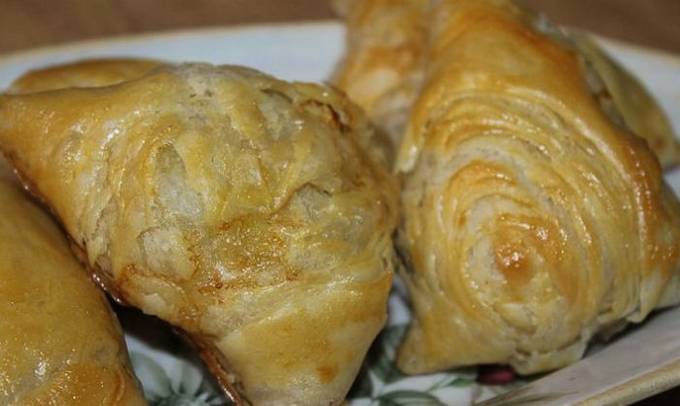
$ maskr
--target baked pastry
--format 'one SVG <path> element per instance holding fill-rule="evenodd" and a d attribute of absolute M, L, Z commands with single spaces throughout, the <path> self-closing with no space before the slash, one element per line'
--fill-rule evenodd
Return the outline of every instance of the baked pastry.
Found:
<path fill-rule="evenodd" d="M 106 58 L 79 61 L 31 71 L 24 74 L 14 82 L 6 92 L 12 94 L 30 93 L 74 87 L 84 88 L 89 87 L 99 87 L 112 85 L 138 78 L 162 64 L 162 62 L 148 59 L 120 58 Z"/>
<path fill-rule="evenodd" d="M 424 87 L 415 104 L 397 162 L 397 170 L 405 176 L 399 244 L 408 265 L 403 275 L 412 297 L 414 320 L 398 353 L 398 367 L 409 373 L 423 373 L 472 364 L 495 363 L 511 364 L 522 375 L 562 367 L 580 358 L 593 334 L 615 330 L 628 322 L 641 322 L 654 308 L 679 302 L 680 205 L 663 180 L 660 165 L 644 141 L 627 130 L 612 108 L 604 107 L 590 82 L 596 79 L 569 45 L 540 32 L 524 12 L 507 0 L 441 0 L 431 11 L 431 41 Z"/>
<path fill-rule="evenodd" d="M 0 180 L 0 300 L 0 405 L 145 405 L 130 366 L 120 327 L 105 297 L 89 279 L 86 272 L 71 253 L 66 240 L 52 220 L 24 196 L 18 188 L 6 180 Z"/>
<path fill-rule="evenodd" d="M 597 73 L 601 79 L 602 85 L 593 84 L 598 87 L 597 92 L 603 103 L 610 103 L 619 111 L 627 126 L 636 134 L 647 140 L 651 149 L 655 152 L 664 168 L 674 167 L 680 164 L 680 143 L 675 135 L 669 119 L 653 97 L 646 89 L 642 83 L 623 67 L 613 60 L 596 44 L 584 33 L 571 33 L 573 44 Z"/>
<path fill-rule="evenodd" d="M 366 110 L 371 118 L 389 134 L 394 143 L 398 146 L 403 136 L 410 109 L 419 91 L 429 59 L 428 52 L 429 19 L 428 12 L 430 0 L 341 0 L 336 2 L 338 13 L 345 17 L 347 29 L 346 52 L 333 77 L 334 84 L 346 91 L 351 98 Z M 619 114 L 633 132 L 647 140 L 665 169 L 680 164 L 680 145 L 664 112 L 654 99 L 637 79 L 607 55 L 583 33 L 568 33 L 551 24 L 545 17 L 533 14 L 525 10 L 520 10 L 521 18 L 536 29 L 575 50 L 587 68 L 587 75 L 594 78 L 593 89 L 602 103 L 609 106 Z"/>
<path fill-rule="evenodd" d="M 399 145 L 408 117 L 408 113 L 419 89 L 422 79 L 427 35 L 425 14 L 429 5 L 429 0 L 340 0 L 334 2 L 335 10 L 345 18 L 347 27 L 345 56 L 335 71 L 332 82 L 347 93 L 350 98 L 364 109 L 370 118 L 388 134 L 394 146 Z"/>
<path fill-rule="evenodd" d="M 21 94 L 30 93 L 74 87 L 99 87 L 112 85 L 138 78 L 162 64 L 162 62 L 149 59 L 121 58 L 105 58 L 85 60 L 34 70 L 24 74 L 11 84 L 10 88 L 5 91 L 6 94 Z M 15 181 L 15 177 L 11 173 L 11 166 L 7 163 L 5 158 L 0 154 L 0 179 Z"/>
<path fill-rule="evenodd" d="M 12 172 L 11 166 L 4 157 L 0 153 L 0 181 L 6 181 L 11 183 L 16 182 L 16 178 Z"/>
<path fill-rule="evenodd" d="M 75 89 L 0 97 L 0 147 L 13 163 L 29 188 L 52 208 L 104 288 L 115 297 L 181 329 L 196 346 L 229 395 L 238 403 L 248 400 L 254 404 L 338 404 L 343 400 L 371 343 L 385 322 L 387 297 L 391 284 L 393 248 L 390 239 L 397 217 L 395 183 L 386 169 L 387 155 L 361 111 L 338 92 L 314 84 L 290 84 L 244 67 L 191 64 L 159 67 L 136 80 L 101 88 Z"/>

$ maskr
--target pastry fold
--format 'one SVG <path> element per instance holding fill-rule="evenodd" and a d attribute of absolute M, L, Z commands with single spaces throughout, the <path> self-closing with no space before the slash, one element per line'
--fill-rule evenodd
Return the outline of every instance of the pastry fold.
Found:
<path fill-rule="evenodd" d="M 408 265 L 403 274 L 411 294 L 415 318 L 398 353 L 398 366 L 408 373 L 423 373 L 472 364 L 495 363 L 511 364 L 522 375 L 558 368 L 580 359 L 592 335 L 611 332 L 628 322 L 640 322 L 658 306 L 677 303 L 680 260 L 680 205 L 663 180 L 660 165 L 644 141 L 630 132 L 613 107 L 604 104 L 579 53 L 556 34 L 547 35 L 512 2 L 499 0 L 442 0 L 430 11 L 431 35 L 424 86 L 416 101 L 398 157 L 397 170 L 405 177 L 399 245 Z"/>
<path fill-rule="evenodd" d="M 640 81 L 617 62 L 610 57 L 587 35 L 583 33 L 571 33 L 570 37 L 575 47 L 592 69 L 599 75 L 601 82 L 596 91 L 602 103 L 613 105 L 618 111 L 629 128 L 637 135 L 645 139 L 658 158 L 664 168 L 671 168 L 680 164 L 680 146 L 669 119 L 657 102 Z"/>
<path fill-rule="evenodd" d="M 398 147 L 407 121 L 411 106 L 416 97 L 422 80 L 425 57 L 425 45 L 427 38 L 427 18 L 428 0 L 339 0 L 334 2 L 335 10 L 345 18 L 347 27 L 345 55 L 333 74 L 332 82 L 347 93 L 350 98 L 364 109 L 368 115 L 389 137 L 393 146 Z"/>
<path fill-rule="evenodd" d="M 433 59 L 428 49 L 432 30 L 431 8 L 435 2 L 424 0 L 340 0 L 335 2 L 337 11 L 346 19 L 346 52 L 333 77 L 334 84 L 348 93 L 351 99 L 365 109 L 372 120 L 387 132 L 397 148 L 403 137 L 410 110 L 422 86 L 423 76 Z M 538 31 L 564 44 L 576 52 L 577 56 L 586 67 L 594 91 L 601 102 L 617 112 L 633 132 L 647 141 L 660 160 L 664 168 L 675 167 L 680 161 L 680 144 L 664 111 L 640 82 L 629 72 L 612 59 L 584 33 L 570 33 L 556 27 L 544 17 L 516 8 L 517 17 Z"/>
<path fill-rule="evenodd" d="M 237 402 L 260 404 L 340 404 L 354 379 L 369 346 L 385 322 L 387 298 L 391 283 L 393 252 L 391 234 L 396 225 L 396 186 L 386 169 L 388 154 L 361 111 L 338 92 L 316 85 L 284 82 L 244 67 L 188 64 L 159 66 L 140 77 L 111 86 L 68 89 L 0 97 L 0 148 L 13 163 L 29 188 L 52 208 L 102 285 L 111 295 L 181 329 L 194 343 L 229 395 Z"/>
<path fill-rule="evenodd" d="M 120 327 L 105 297 L 89 279 L 87 273 L 73 256 L 66 240 L 55 223 L 9 181 L 0 179 L 0 315 L 0 405 L 146 405 L 131 369 Z"/>

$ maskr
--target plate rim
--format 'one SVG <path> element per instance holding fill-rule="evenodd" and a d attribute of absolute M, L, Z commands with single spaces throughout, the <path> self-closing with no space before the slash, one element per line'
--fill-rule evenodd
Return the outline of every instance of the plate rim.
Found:
<path fill-rule="evenodd" d="M 257 31 L 269 29 L 302 30 L 318 28 L 325 29 L 341 28 L 343 23 L 338 19 L 321 19 L 317 20 L 280 21 L 264 22 L 247 22 L 224 25 L 210 25 L 199 27 L 191 27 L 123 34 L 89 38 L 48 45 L 42 45 L 4 52 L 0 52 L 0 65 L 8 64 L 26 58 L 39 58 L 58 52 L 70 53 L 74 51 L 126 44 L 133 42 L 143 42 L 156 39 L 169 40 L 175 37 L 181 37 L 191 35 L 214 35 Z"/>
<path fill-rule="evenodd" d="M 6 65 L 22 59 L 44 57 L 58 52 L 71 53 L 75 51 L 112 46 L 159 39 L 164 40 L 191 35 L 214 35 L 257 31 L 269 29 L 289 30 L 326 29 L 343 29 L 344 25 L 340 19 L 327 18 L 318 20 L 279 21 L 269 22 L 249 22 L 224 25 L 214 25 L 199 27 L 192 27 L 107 36 L 71 41 L 50 45 L 32 47 L 0 53 L 0 65 Z M 664 63 L 676 65 L 680 70 L 680 53 L 674 53 L 670 51 L 632 43 L 622 40 L 598 34 L 590 33 L 594 37 L 608 45 L 658 60 Z M 587 31 L 576 29 L 583 32 Z"/>
<path fill-rule="evenodd" d="M 653 396 L 672 389 L 680 385 L 680 359 L 679 359 L 661 366 L 657 369 L 648 372 L 627 381 L 618 384 L 592 396 L 584 399 L 577 404 L 580 406 L 591 406 L 615 404 L 629 404 L 653 397 Z"/>

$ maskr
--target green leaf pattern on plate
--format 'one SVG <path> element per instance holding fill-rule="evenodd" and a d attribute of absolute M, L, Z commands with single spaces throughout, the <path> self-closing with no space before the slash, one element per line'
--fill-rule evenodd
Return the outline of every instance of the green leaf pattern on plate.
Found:
<path fill-rule="evenodd" d="M 521 382 L 500 386 L 483 386 L 476 383 L 476 370 L 468 368 L 421 376 L 406 376 L 397 369 L 394 361 L 397 348 L 406 331 L 409 316 L 404 297 L 394 292 L 390 301 L 391 320 L 370 349 L 358 377 L 348 395 L 348 403 L 353 406 L 411 406 L 468 405 L 491 398 L 520 386 Z M 145 395 L 152 406 L 207 406 L 228 404 L 209 374 L 189 348 L 178 344 L 170 331 L 162 329 L 150 344 L 131 335 L 126 335 L 134 369 L 142 384 Z"/>
<path fill-rule="evenodd" d="M 226 399 L 210 384 L 199 369 L 187 362 L 178 362 L 175 368 L 164 368 L 154 359 L 140 352 L 132 351 L 130 355 L 133 367 L 141 381 L 144 390 L 144 394 L 151 406 L 203 406 L 222 405 L 226 403 Z"/>

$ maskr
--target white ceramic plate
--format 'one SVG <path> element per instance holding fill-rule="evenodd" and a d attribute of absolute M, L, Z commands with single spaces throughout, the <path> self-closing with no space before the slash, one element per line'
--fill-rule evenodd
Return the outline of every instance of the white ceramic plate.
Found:
<path fill-rule="evenodd" d="M 477 372 L 473 369 L 416 377 L 404 377 L 393 366 L 394 349 L 410 317 L 402 295 L 397 288 L 390 300 L 390 325 L 376 342 L 350 395 L 352 405 L 466 405 L 500 396 L 488 404 L 536 404 L 545 405 L 630 403 L 680 384 L 680 309 L 667 311 L 653 317 L 641 327 L 633 329 L 576 364 L 531 382 L 518 382 L 502 386 L 485 386 L 475 383 Z M 199 61 L 248 65 L 288 80 L 325 81 L 342 51 L 342 27 L 334 22 L 290 25 L 264 25 L 187 31 L 92 41 L 0 56 L 0 88 L 4 88 L 19 75 L 29 69 L 88 57 L 133 56 L 158 58 L 173 61 Z M 153 404 L 174 405 L 197 405 L 220 404 L 224 402 L 207 374 L 188 349 L 162 323 L 128 310 L 119 309 L 134 366 L 148 398 Z M 639 76 L 658 97 L 680 133 L 680 58 L 607 40 L 601 40 L 608 51 Z M 680 192 L 680 170 L 667 175 L 676 192 Z"/>

